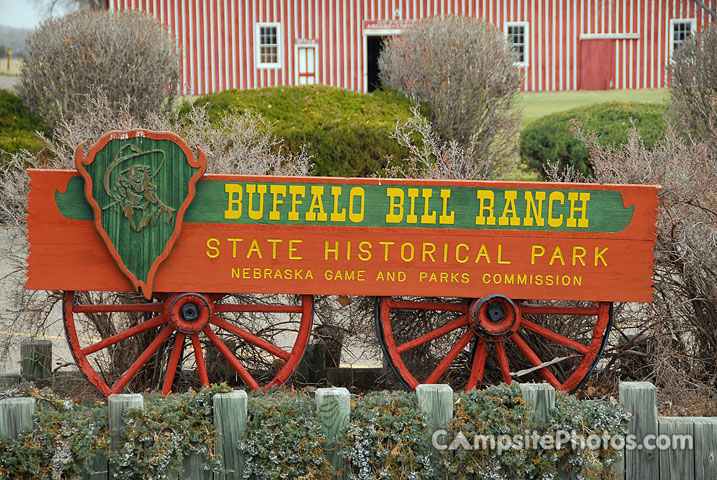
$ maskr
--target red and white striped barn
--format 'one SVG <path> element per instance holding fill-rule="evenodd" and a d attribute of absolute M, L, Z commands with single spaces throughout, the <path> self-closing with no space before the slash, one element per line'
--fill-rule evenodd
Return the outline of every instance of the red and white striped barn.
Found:
<path fill-rule="evenodd" d="M 554 91 L 588 89 L 611 89 L 660 88 L 666 86 L 666 69 L 671 53 L 685 37 L 703 28 L 712 17 L 692 0 L 196 0 L 109 0 L 109 8 L 116 10 L 132 9 L 145 11 L 154 16 L 175 35 L 183 53 L 183 77 L 193 93 L 199 94 L 231 88 L 245 89 L 272 86 L 319 83 L 364 92 L 371 90 L 377 82 L 377 58 L 383 37 L 399 34 L 418 19 L 449 14 L 481 17 L 503 30 L 522 56 L 524 91 Z"/>

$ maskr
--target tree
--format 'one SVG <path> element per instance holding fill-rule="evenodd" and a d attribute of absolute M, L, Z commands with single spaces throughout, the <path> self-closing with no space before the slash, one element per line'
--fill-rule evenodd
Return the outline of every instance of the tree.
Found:
<path fill-rule="evenodd" d="M 90 99 L 100 93 L 104 94 L 111 104 L 118 106 L 129 99 L 130 114 L 142 120 L 149 113 L 169 109 L 180 90 L 179 52 L 172 36 L 157 20 L 147 14 L 133 11 L 115 12 L 94 10 L 74 13 L 60 18 L 52 18 L 43 23 L 27 40 L 27 50 L 17 91 L 27 107 L 39 115 L 48 126 L 54 128 L 64 119 L 69 119 L 82 112 Z"/>
<path fill-rule="evenodd" d="M 704 10 L 710 15 L 713 20 L 717 20 L 717 4 L 714 0 L 710 1 L 693 0 L 696 5 L 700 8 Z"/>
<path fill-rule="evenodd" d="M 714 102 L 717 97 L 717 25 L 713 24 L 684 42 L 674 53 L 669 69 L 670 89 L 670 109 L 674 122 L 682 128 L 687 135 L 701 137 L 711 132 L 710 122 L 714 120 Z"/>
<path fill-rule="evenodd" d="M 436 131 L 445 140 L 454 140 L 467 147 L 473 157 L 493 162 L 497 171 L 515 155 L 520 122 L 520 113 L 516 107 L 517 95 L 521 80 L 521 73 L 515 65 L 516 56 L 500 30 L 481 19 L 453 16 L 426 19 L 400 36 L 389 40 L 379 58 L 380 77 L 382 84 L 426 104 L 429 110 L 429 116 Z"/>

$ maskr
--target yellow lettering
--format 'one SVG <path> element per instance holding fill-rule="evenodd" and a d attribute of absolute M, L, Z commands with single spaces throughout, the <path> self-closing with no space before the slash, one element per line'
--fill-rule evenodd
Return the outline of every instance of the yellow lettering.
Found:
<path fill-rule="evenodd" d="M 549 266 L 550 264 L 552 266 L 555 261 L 555 260 L 559 260 L 564 267 L 565 263 L 562 252 L 559 246 L 556 246 L 556 247 L 553 253 L 549 262 Z"/>
<path fill-rule="evenodd" d="M 299 215 L 297 211 L 297 206 L 303 203 L 302 201 L 297 198 L 298 197 L 305 198 L 305 185 L 289 185 L 289 192 L 292 197 L 291 203 L 292 207 L 288 215 L 288 221 L 299 221 Z"/>
<path fill-rule="evenodd" d="M 346 209 L 342 208 L 339 212 L 339 200 L 341 196 L 342 192 L 342 186 L 332 186 L 331 193 L 333 197 L 334 205 L 334 209 L 331 215 L 331 222 L 346 222 Z"/>
<path fill-rule="evenodd" d="M 482 244 L 476 257 L 475 262 L 475 263 L 479 263 L 480 259 L 485 257 L 486 263 L 490 264 L 490 258 L 485 244 Z"/>
<path fill-rule="evenodd" d="M 237 254 L 237 249 L 236 247 L 238 242 L 242 242 L 244 240 L 241 238 L 227 238 L 227 242 L 228 241 L 232 242 L 232 258 L 236 258 Z"/>
<path fill-rule="evenodd" d="M 435 259 L 433 253 L 435 252 L 436 248 L 435 244 L 431 243 L 423 243 L 422 248 L 422 262 L 426 262 L 426 259 L 428 256 L 431 260 L 431 262 L 435 262 Z M 430 246 L 430 250 L 428 249 Z"/>
<path fill-rule="evenodd" d="M 301 260 L 302 258 L 301 256 L 297 255 L 296 254 L 297 247 L 294 245 L 302 243 L 302 240 L 294 239 L 291 240 L 289 240 L 289 259 L 292 260 Z"/>
<path fill-rule="evenodd" d="M 259 259 L 263 258 L 260 248 L 256 239 L 253 239 L 249 249 L 246 256 L 247 259 L 251 258 L 252 254 L 255 253 L 257 254 Z"/>
<path fill-rule="evenodd" d="M 278 210 L 278 206 L 284 203 L 282 199 L 281 201 L 278 197 L 281 196 L 285 198 L 287 190 L 285 185 L 278 185 L 272 184 L 270 187 L 270 192 L 272 195 L 272 209 L 269 214 L 269 219 L 275 221 L 280 220 L 280 213 Z"/>
<path fill-rule="evenodd" d="M 386 216 L 386 223 L 398 223 L 402 221 L 403 217 L 403 209 L 404 193 L 402 189 L 398 188 L 387 188 L 386 193 L 389 198 L 389 212 Z"/>
<path fill-rule="evenodd" d="M 529 191 L 525 191 L 526 209 L 526 215 L 524 221 L 524 226 L 533 226 L 534 220 L 531 214 L 531 210 L 535 218 L 536 225 L 541 227 L 544 226 L 544 220 L 542 217 L 542 210 L 543 202 L 546 197 L 546 192 L 535 192 L 535 199 L 533 198 L 533 194 Z M 536 201 L 538 202 L 536 206 Z"/>
<path fill-rule="evenodd" d="M 439 219 L 439 224 L 447 224 L 451 225 L 454 224 L 455 218 L 455 213 L 451 212 L 449 216 L 448 212 L 448 200 L 450 197 L 451 192 L 450 189 L 440 189 L 440 196 L 443 200 L 442 205 L 442 213 Z"/>
<path fill-rule="evenodd" d="M 225 186 L 225 192 L 228 193 L 228 206 L 224 213 L 224 219 L 238 219 L 241 217 L 242 209 L 242 188 L 240 185 L 227 183 Z"/>
<path fill-rule="evenodd" d="M 359 251 L 358 258 L 363 261 L 369 261 L 372 257 L 371 248 L 372 250 L 372 244 L 367 241 L 363 241 L 359 243 Z"/>
<path fill-rule="evenodd" d="M 379 244 L 384 246 L 384 261 L 388 261 L 389 246 L 395 244 L 395 242 L 389 241 L 383 241 L 379 242 Z"/>
<path fill-rule="evenodd" d="M 424 199 L 424 213 L 421 217 L 420 222 L 422 224 L 436 224 L 436 211 L 429 213 L 429 202 L 432 195 L 432 189 L 422 189 L 422 195 Z"/>
<path fill-rule="evenodd" d="M 365 192 L 363 187 L 353 187 L 350 191 L 350 195 L 349 204 L 350 202 L 349 220 L 354 223 L 359 223 L 363 221 L 364 217 Z M 360 207 L 359 212 L 354 212 L 354 201 L 357 197 L 360 201 L 359 206 Z"/>
<path fill-rule="evenodd" d="M 545 253 L 545 249 L 543 246 L 539 245 L 532 245 L 531 248 L 531 264 L 534 265 L 535 263 L 535 259 L 544 255 Z"/>
<path fill-rule="evenodd" d="M 479 214 L 476 218 L 476 225 L 495 225 L 496 221 L 493 210 L 494 208 L 494 192 L 490 190 L 477 190 L 477 198 L 479 201 Z M 486 217 L 485 213 L 489 214 Z"/>
<path fill-rule="evenodd" d="M 276 259 L 277 257 L 277 244 L 283 242 L 283 239 L 270 239 L 272 238 L 266 240 L 272 244 L 272 259 Z"/>
<path fill-rule="evenodd" d="M 327 215 L 324 211 L 322 196 L 324 192 L 324 186 L 312 185 L 311 188 L 312 199 L 310 205 L 309 210 L 306 214 L 306 221 L 317 221 L 322 222 L 327 220 Z M 319 210 L 316 212 L 313 210 Z"/>
<path fill-rule="evenodd" d="M 456 246 L 456 261 L 459 263 L 466 263 L 469 259 L 467 253 L 465 257 L 461 257 L 460 254 L 460 250 L 463 249 L 468 250 L 469 248 L 467 244 L 461 243 Z"/>
<path fill-rule="evenodd" d="M 407 194 L 410 200 L 409 213 L 406 217 L 406 223 L 413 224 L 417 223 L 418 219 L 417 215 L 415 213 L 415 202 L 419 195 L 419 188 L 407 188 Z"/>
<path fill-rule="evenodd" d="M 498 224 L 502 226 L 519 226 L 521 222 L 519 217 L 517 215 L 516 203 L 515 202 L 517 198 L 518 192 L 513 190 L 509 190 L 504 192 L 504 197 L 506 202 L 501 216 L 498 220 Z M 509 213 L 511 216 L 510 220 L 508 217 Z"/>
<path fill-rule="evenodd" d="M 329 252 L 333 252 L 334 254 L 334 260 L 338 260 L 339 252 L 339 242 L 335 240 L 334 248 L 330 248 L 329 245 L 329 240 L 325 241 L 325 260 L 329 260 Z"/>
<path fill-rule="evenodd" d="M 587 202 L 590 200 L 590 192 L 569 192 L 568 195 L 568 199 L 570 203 L 570 215 L 566 222 L 566 227 L 572 228 L 576 226 L 579 228 L 587 228 L 590 221 L 586 217 Z M 576 221 L 575 216 L 576 211 L 581 213 L 581 218 Z M 582 202 L 582 206 L 578 208 L 574 205 L 578 201 Z"/>
<path fill-rule="evenodd" d="M 608 247 L 603 248 L 605 249 L 600 250 L 599 247 L 595 247 L 595 253 L 594 264 L 597 268 L 599 259 L 602 262 L 604 266 L 607 266 L 607 263 L 603 255 L 607 252 L 608 248 Z"/>
<path fill-rule="evenodd" d="M 246 184 L 246 192 L 248 196 L 248 214 L 251 219 L 256 220 L 260 220 L 263 216 L 264 199 L 264 195 L 267 191 L 267 185 Z M 253 199 L 254 193 L 259 193 L 259 208 L 254 210 L 254 203 Z"/>
<path fill-rule="evenodd" d="M 557 201 L 562 205 L 564 204 L 564 200 L 565 198 L 563 193 L 558 191 L 552 191 L 549 196 L 548 225 L 553 228 L 557 228 L 561 226 L 563 221 L 563 217 L 562 213 L 558 218 L 553 216 L 554 203 Z"/>
<path fill-rule="evenodd" d="M 583 258 L 586 254 L 586 250 L 584 247 L 580 246 L 574 246 L 572 252 L 572 264 L 574 267 L 579 260 L 583 267 L 584 266 L 586 265 L 584 260 L 583 259 Z"/>
<path fill-rule="evenodd" d="M 219 244 L 220 246 L 220 241 L 216 238 L 209 238 L 206 243 L 207 248 L 206 255 L 210 258 L 217 258 L 220 253 Z"/>
<path fill-rule="evenodd" d="M 502 244 L 499 244 L 498 247 L 498 263 L 501 264 L 509 264 L 512 262 L 507 260 L 505 261 L 502 260 Z"/>

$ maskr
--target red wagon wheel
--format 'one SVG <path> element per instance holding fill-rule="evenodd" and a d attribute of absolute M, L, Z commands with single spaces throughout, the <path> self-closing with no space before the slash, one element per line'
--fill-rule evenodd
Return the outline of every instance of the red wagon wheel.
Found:
<path fill-rule="evenodd" d="M 140 388 L 155 387 L 167 395 L 177 384 L 177 373 L 183 365 L 196 372 L 200 385 L 208 386 L 210 381 L 224 381 L 223 376 L 232 375 L 241 383 L 255 391 L 281 385 L 291 376 L 303 355 L 311 333 L 313 300 L 311 296 L 286 296 L 287 302 L 261 303 L 240 302 L 234 295 L 187 293 L 156 294 L 152 302 L 136 302 L 139 297 L 114 293 L 69 291 L 64 294 L 63 312 L 65 329 L 70 349 L 80 370 L 103 396 L 119 393 L 139 377 L 145 379 Z"/>
<path fill-rule="evenodd" d="M 546 381 L 558 389 L 572 393 L 584 383 L 599 360 L 607 340 L 612 322 L 612 303 L 581 303 L 531 303 L 512 300 L 500 295 L 492 295 L 481 299 L 467 299 L 462 301 L 443 299 L 430 300 L 381 297 L 377 300 L 376 319 L 378 337 L 386 359 L 404 386 L 413 390 L 421 383 L 450 383 L 455 389 L 464 388 L 470 390 L 483 384 L 501 381 L 509 383 L 514 379 Z"/>

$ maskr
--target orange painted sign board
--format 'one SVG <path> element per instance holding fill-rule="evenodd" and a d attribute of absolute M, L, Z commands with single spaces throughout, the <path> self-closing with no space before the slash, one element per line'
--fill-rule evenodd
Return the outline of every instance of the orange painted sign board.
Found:
<path fill-rule="evenodd" d="M 154 292 L 249 293 L 444 296 L 477 298 L 496 293 L 515 299 L 537 299 L 647 302 L 651 301 L 658 186 L 543 183 L 217 175 L 204 175 L 196 184 L 196 194 L 186 210 L 180 232 L 168 257 L 158 266 L 153 286 Z M 28 226 L 30 247 L 27 287 L 32 289 L 129 291 L 135 289 L 119 268 L 95 227 L 93 211 L 83 194 L 85 180 L 75 171 L 30 170 Z"/>

